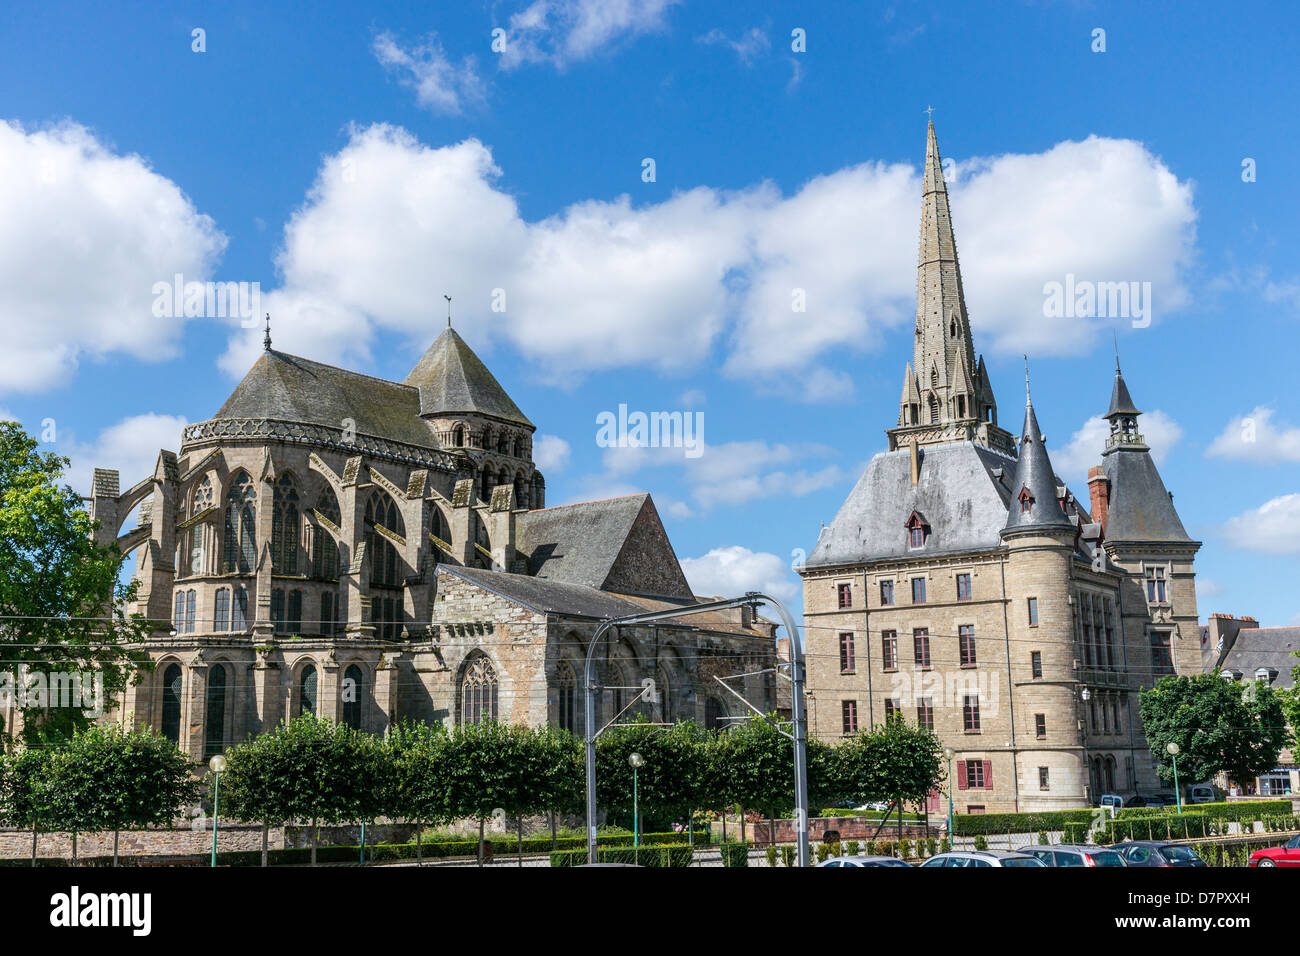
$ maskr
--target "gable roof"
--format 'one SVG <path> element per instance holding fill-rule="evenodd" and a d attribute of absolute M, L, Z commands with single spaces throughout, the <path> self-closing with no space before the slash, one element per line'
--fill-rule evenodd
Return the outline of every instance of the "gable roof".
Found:
<path fill-rule="evenodd" d="M 353 419 L 358 433 L 432 449 L 439 447 L 432 432 L 419 415 L 419 396 L 417 390 L 410 386 L 346 370 L 274 350 L 265 350 L 218 411 L 214 419 L 267 419 L 315 424 L 338 429 L 344 419 Z"/>
<path fill-rule="evenodd" d="M 909 450 L 878 453 L 871 461 L 830 525 L 825 528 L 805 565 L 812 567 L 843 564 L 919 554 L 933 554 L 999 547 L 1011 497 L 1010 478 L 1016 459 L 972 441 L 923 446 L 919 451 L 920 471 L 916 486 L 911 486 Z M 924 515 L 930 529 L 923 549 L 909 549 L 905 525 L 914 511 Z"/>
<path fill-rule="evenodd" d="M 529 511 L 517 517 L 516 548 L 528 561 L 529 574 L 544 579 L 583 585 L 594 588 L 633 591 L 637 593 L 688 597 L 692 595 L 648 493 Z"/>
<path fill-rule="evenodd" d="M 492 374 L 458 333 L 449 327 L 433 343 L 404 380 L 404 384 L 419 389 L 419 412 L 426 415 L 466 413 L 486 415 L 532 428 L 532 424 L 510 398 Z"/>

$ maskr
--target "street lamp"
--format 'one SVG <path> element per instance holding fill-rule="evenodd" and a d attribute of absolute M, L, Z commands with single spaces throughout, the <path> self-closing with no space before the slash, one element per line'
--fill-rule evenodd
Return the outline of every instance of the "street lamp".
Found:
<path fill-rule="evenodd" d="M 219 803 L 219 782 L 221 773 L 227 769 L 227 761 L 224 755 L 218 754 L 211 758 L 209 766 L 214 775 L 213 838 L 212 843 L 211 866 L 216 867 Z"/>
<path fill-rule="evenodd" d="M 639 817 L 638 794 L 638 769 L 644 765 L 644 758 L 638 752 L 634 752 L 629 755 L 628 762 L 633 769 L 634 797 L 634 858 L 639 847 Z"/>
<path fill-rule="evenodd" d="M 948 758 L 948 848 L 953 849 L 953 747 L 944 747 L 944 756 Z"/>
<path fill-rule="evenodd" d="M 1181 749 L 1176 742 L 1171 741 L 1167 745 L 1166 749 L 1172 758 L 1174 776 L 1175 792 L 1177 807 L 1177 812 L 1181 815 L 1181 794 L 1178 779 L 1177 762 L 1176 758 Z"/>

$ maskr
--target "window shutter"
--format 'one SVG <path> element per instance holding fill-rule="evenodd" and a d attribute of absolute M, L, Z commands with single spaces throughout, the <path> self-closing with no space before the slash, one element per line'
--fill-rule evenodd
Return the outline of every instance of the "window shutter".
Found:
<path fill-rule="evenodd" d="M 993 789 L 992 766 L 991 760 L 984 760 L 984 785 L 985 789 Z"/>
<path fill-rule="evenodd" d="M 964 790 L 968 788 L 966 768 L 966 760 L 958 760 L 957 767 L 958 788 Z"/>

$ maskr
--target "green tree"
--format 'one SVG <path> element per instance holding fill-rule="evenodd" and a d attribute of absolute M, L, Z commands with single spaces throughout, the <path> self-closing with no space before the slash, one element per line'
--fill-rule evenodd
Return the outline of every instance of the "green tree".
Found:
<path fill-rule="evenodd" d="M 1238 781 L 1250 780 L 1275 766 L 1281 751 L 1289 743 L 1283 697 L 1263 682 L 1236 683 L 1225 680 L 1216 671 L 1208 674 L 1163 677 L 1155 686 L 1140 693 L 1140 711 L 1158 775 L 1166 782 L 1173 783 L 1173 762 L 1166 748 L 1173 741 L 1181 748 L 1177 758 L 1180 783 L 1206 780 L 1221 772 Z"/>
<path fill-rule="evenodd" d="M 415 823 L 418 862 L 422 864 L 422 840 L 421 829 L 424 825 L 441 823 L 451 818 L 450 794 L 445 752 L 449 737 L 442 724 L 402 723 L 391 727 L 384 742 L 392 766 L 387 799 L 388 815 Z"/>
<path fill-rule="evenodd" d="M 245 823 L 259 823 L 262 828 L 262 847 L 261 864 L 264 868 L 268 862 L 268 831 L 271 826 L 283 826 L 294 818 L 294 781 L 282 775 L 280 755 L 286 742 L 272 733 L 257 736 L 226 751 L 227 767 L 221 778 L 221 804 L 219 808 L 222 817 Z"/>
<path fill-rule="evenodd" d="M 889 721 L 864 735 L 847 749 L 842 743 L 836 760 L 841 780 L 854 779 L 860 781 L 866 792 L 864 799 L 882 798 L 891 800 L 898 813 L 899 835 L 902 839 L 902 813 L 905 805 L 922 803 L 945 778 L 945 767 L 942 743 L 936 735 L 926 728 L 897 719 Z M 845 766 L 857 762 L 851 755 L 852 746 L 860 746 L 866 750 L 865 758 L 860 758 L 866 769 L 866 776 L 847 778 Z"/>
<path fill-rule="evenodd" d="M 2 757 L 3 781 L 0 785 L 0 824 L 18 829 L 30 829 L 32 833 L 32 866 L 36 866 L 38 833 L 57 828 L 56 811 L 52 789 L 53 775 L 52 763 L 53 751 L 43 747 L 30 747 Z"/>
<path fill-rule="evenodd" d="M 574 734 L 559 728 L 547 726 L 533 730 L 533 746 L 537 748 L 537 757 L 541 771 L 538 777 L 537 807 L 549 814 L 553 849 L 556 845 L 556 814 L 582 814 L 585 810 L 585 755 L 582 742 Z"/>
<path fill-rule="evenodd" d="M 78 731 L 66 745 L 54 754 L 52 784 L 63 817 L 62 823 L 74 832 L 96 833 L 114 831 L 113 863 L 118 864 L 119 830 L 169 824 L 181 813 L 182 806 L 197 796 L 189 761 L 170 740 L 150 730 L 125 731 L 118 727 L 96 727 Z"/>
<path fill-rule="evenodd" d="M 645 763 L 637 772 L 639 807 L 642 816 L 654 814 L 674 820 L 684 819 L 704 801 L 701 788 L 706 778 L 707 738 L 694 723 L 687 721 L 665 728 L 642 722 L 608 729 L 597 741 L 597 800 L 600 807 L 621 817 L 631 818 L 633 806 L 633 771 L 628 761 L 632 753 L 641 753 Z"/>
<path fill-rule="evenodd" d="M 147 654 L 123 646 L 143 639 L 155 626 L 141 616 L 124 613 L 136 593 L 136 584 L 122 585 L 118 579 L 121 555 L 116 546 L 100 547 L 91 539 L 94 526 L 78 494 L 62 482 L 69 460 L 38 450 L 38 442 L 15 422 L 0 422 L 0 643 L 10 667 L 36 673 L 79 671 L 102 674 L 105 709 L 121 694 L 138 668 L 149 666 Z M 75 707 L 45 707 L 40 698 L 32 698 L 23 709 L 23 741 L 31 745 L 69 739 L 76 730 L 89 726 L 95 716 Z"/>
<path fill-rule="evenodd" d="M 453 729 L 444 752 L 449 791 L 449 809 L 453 817 L 475 817 L 478 821 L 479 848 L 478 863 L 483 864 L 484 821 L 498 810 L 508 812 L 519 806 L 523 797 L 518 791 L 522 781 L 528 781 L 526 730 L 486 719 L 479 722 L 462 724 Z"/>

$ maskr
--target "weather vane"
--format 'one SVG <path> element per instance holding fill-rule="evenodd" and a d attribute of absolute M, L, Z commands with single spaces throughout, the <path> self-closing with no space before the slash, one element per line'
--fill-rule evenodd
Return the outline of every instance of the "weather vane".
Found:
<path fill-rule="evenodd" d="M 448 311 L 447 316 L 447 327 L 451 329 L 451 305 L 452 297 L 448 295 L 444 294 L 444 297 L 447 302 Z"/>
<path fill-rule="evenodd" d="M 265 325 L 264 348 L 267 351 L 271 350 L 270 318 L 269 311 L 266 315 Z"/>

